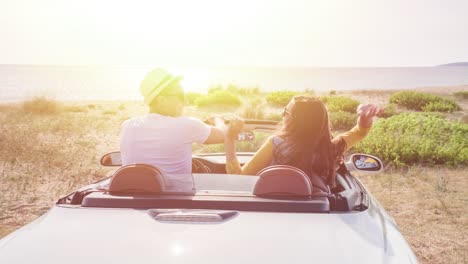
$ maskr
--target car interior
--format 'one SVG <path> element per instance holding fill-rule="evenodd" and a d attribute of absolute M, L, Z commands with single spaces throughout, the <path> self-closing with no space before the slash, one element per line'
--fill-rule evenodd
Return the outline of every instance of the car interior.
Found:
<path fill-rule="evenodd" d="M 195 155 L 193 161 L 193 172 L 190 176 L 194 184 L 184 190 L 174 190 L 167 178 L 158 168 L 145 164 L 134 164 L 120 167 L 108 178 L 93 184 L 84 187 L 60 199 L 56 204 L 64 206 L 77 206 L 91 208 L 106 208 L 171 209 L 175 208 L 246 211 L 322 213 L 363 211 L 366 207 L 363 189 L 353 176 L 347 172 L 345 167 L 341 166 L 337 173 L 338 188 L 332 191 L 319 175 L 309 176 L 299 169 L 294 167 L 283 165 L 271 166 L 263 169 L 255 176 L 247 176 L 226 174 L 225 167 L 225 158 L 223 154 Z M 242 153 L 238 155 L 241 164 L 247 161 L 252 154 Z M 110 159 L 109 153 L 100 160 Z M 116 158 L 116 152 L 110 153 Z"/>
<path fill-rule="evenodd" d="M 351 212 L 362 211 L 368 208 L 365 189 L 350 173 L 346 164 L 342 163 L 337 171 L 337 186 L 332 190 L 320 175 L 308 175 L 300 169 L 290 166 L 283 165 L 271 166 L 263 169 L 255 176 L 235 175 L 227 174 L 225 168 L 226 158 L 224 153 L 201 153 L 192 156 L 192 173 L 184 176 L 183 181 L 174 182 L 175 175 L 165 175 L 158 168 L 145 164 L 135 164 L 122 166 L 120 152 L 111 152 L 104 155 L 100 161 L 101 165 L 119 167 L 110 177 L 82 188 L 60 199 L 57 204 L 61 206 L 78 206 L 92 208 L 130 208 L 153 209 L 172 209 L 176 208 L 193 209 L 228 210 L 280 212 L 303 212 L 316 213 Z M 267 132 L 271 133 L 277 126 L 277 122 L 271 121 L 247 121 L 245 125 L 245 131 Z M 376 159 L 374 164 L 380 165 L 378 158 L 367 155 L 353 157 L 354 166 L 369 167 L 366 162 L 371 157 Z M 248 152 L 238 152 L 237 156 L 241 166 L 249 161 L 254 153 Z M 250 141 L 256 135 L 251 132 L 242 137 Z M 374 166 L 368 170 L 377 170 Z"/>

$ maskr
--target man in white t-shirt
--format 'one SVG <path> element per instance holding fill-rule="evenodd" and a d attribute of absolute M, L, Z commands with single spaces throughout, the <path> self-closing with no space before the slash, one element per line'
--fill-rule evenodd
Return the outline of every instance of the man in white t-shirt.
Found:
<path fill-rule="evenodd" d="M 120 138 L 120 146 L 122 165 L 137 163 L 149 164 L 158 168 L 167 175 L 184 174 L 190 174 L 192 166 L 192 143 L 214 144 L 224 142 L 225 125 L 221 120 L 217 120 L 215 126 L 210 126 L 195 118 L 182 116 L 184 104 L 184 91 L 180 84 L 181 77 L 173 75 L 163 69 L 156 69 L 147 74 L 141 84 L 140 89 L 146 103 L 149 107 L 149 114 L 127 120 L 122 124 Z"/>

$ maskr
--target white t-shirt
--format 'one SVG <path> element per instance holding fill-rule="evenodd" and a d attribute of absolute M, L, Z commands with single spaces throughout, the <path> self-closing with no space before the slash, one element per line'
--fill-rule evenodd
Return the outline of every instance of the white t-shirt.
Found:
<path fill-rule="evenodd" d="M 155 166 L 167 175 L 184 174 L 190 174 L 192 163 L 192 143 L 201 143 L 205 142 L 211 132 L 211 128 L 200 120 L 189 117 L 170 117 L 152 113 L 144 116 L 134 118 L 127 120 L 122 124 L 120 138 L 120 146 L 122 165 L 126 165 L 136 163 L 142 163 Z"/>

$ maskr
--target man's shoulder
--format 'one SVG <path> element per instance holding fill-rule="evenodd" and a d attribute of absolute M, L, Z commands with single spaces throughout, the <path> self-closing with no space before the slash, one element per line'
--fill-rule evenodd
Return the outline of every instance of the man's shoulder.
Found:
<path fill-rule="evenodd" d="M 143 115 L 141 116 L 134 117 L 126 120 L 122 123 L 122 127 L 127 126 L 139 126 L 143 124 L 160 123 L 158 124 L 165 123 L 171 123 L 175 125 L 179 124 L 200 125 L 204 125 L 205 123 L 199 119 L 194 117 L 182 116 L 174 118 L 174 117 L 161 116 L 161 115 L 155 116 L 158 118 L 153 118 L 153 116 L 149 115 Z"/>
<path fill-rule="evenodd" d="M 146 116 L 135 116 L 137 117 L 130 118 L 124 121 L 123 122 L 121 126 L 122 128 L 130 126 L 133 126 L 144 123 L 146 118 Z"/>
<path fill-rule="evenodd" d="M 178 120 L 182 121 L 180 122 L 193 123 L 197 123 L 201 124 L 204 122 L 199 119 L 194 117 L 184 116 L 180 116 L 182 117 L 178 117 Z"/>

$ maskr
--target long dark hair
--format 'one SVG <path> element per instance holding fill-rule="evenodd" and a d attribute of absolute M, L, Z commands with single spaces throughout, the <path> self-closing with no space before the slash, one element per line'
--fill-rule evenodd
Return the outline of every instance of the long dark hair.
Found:
<path fill-rule="evenodd" d="M 332 141 L 327 110 L 322 102 L 317 98 L 302 96 L 296 96 L 292 99 L 294 103 L 289 113 L 288 123 L 284 121 L 283 127 L 278 136 L 284 140 L 275 148 L 274 153 L 275 163 L 294 166 L 304 171 L 311 177 L 311 175 L 319 175 L 325 177 L 330 185 L 335 185 L 335 174 L 339 157 L 343 154 L 345 146 L 344 140 Z"/>

